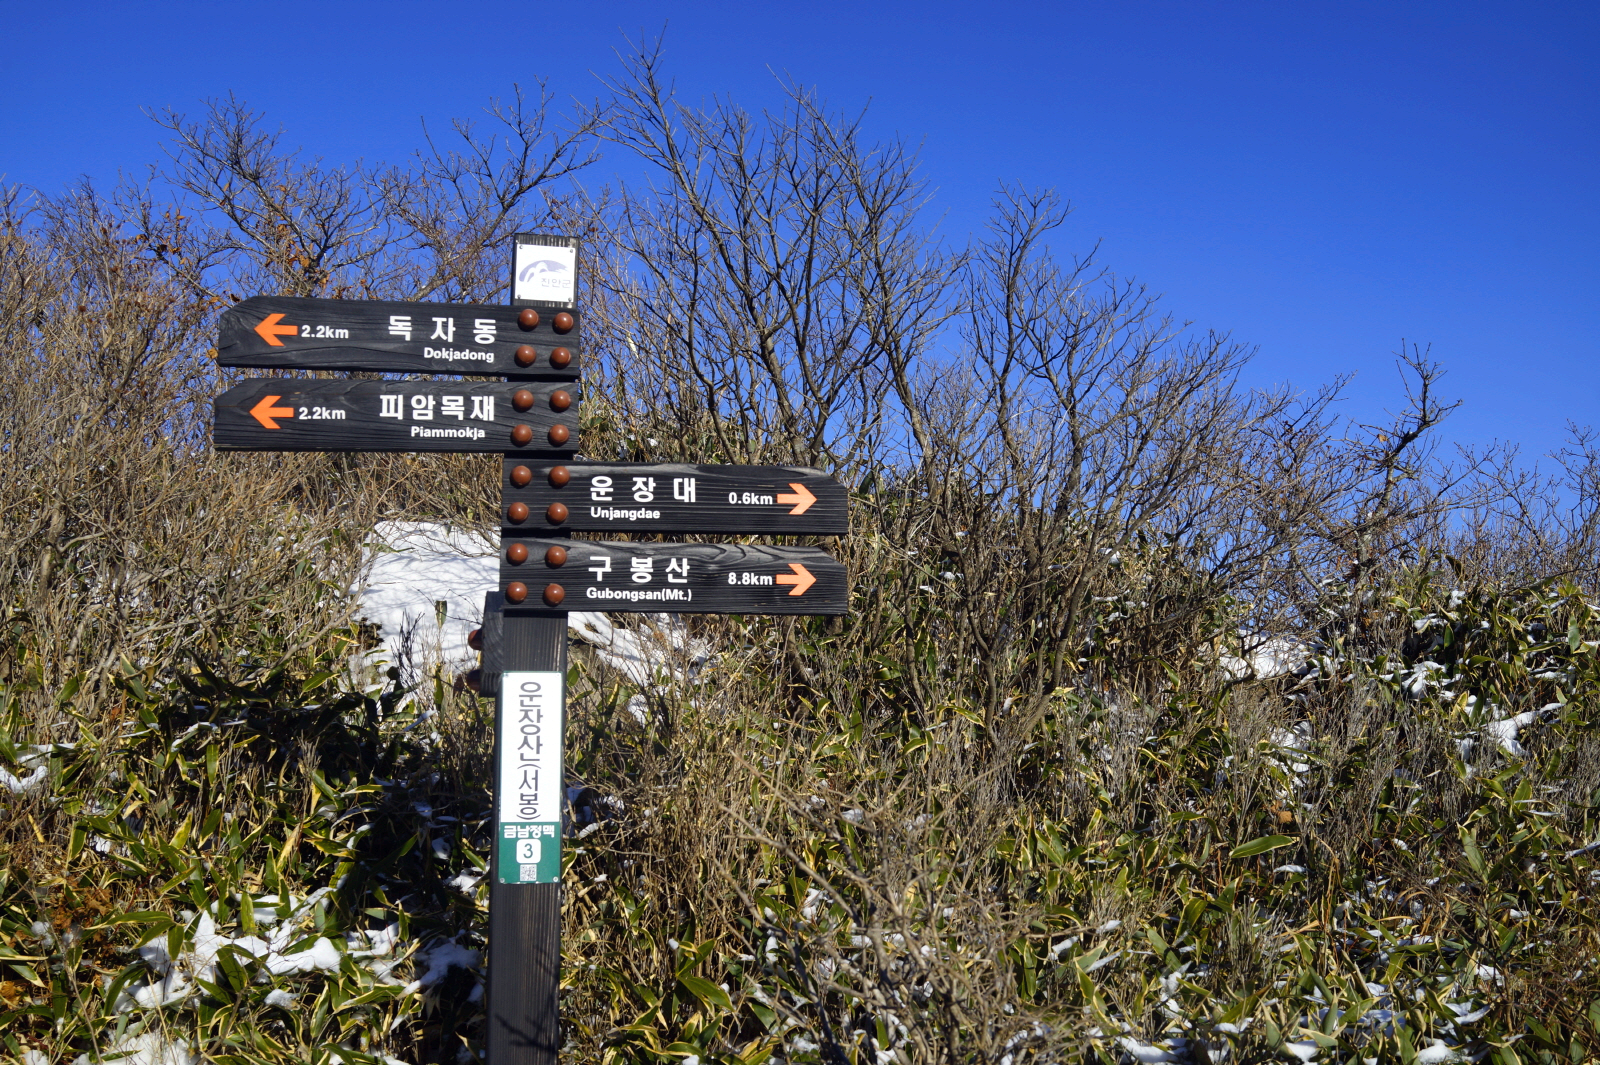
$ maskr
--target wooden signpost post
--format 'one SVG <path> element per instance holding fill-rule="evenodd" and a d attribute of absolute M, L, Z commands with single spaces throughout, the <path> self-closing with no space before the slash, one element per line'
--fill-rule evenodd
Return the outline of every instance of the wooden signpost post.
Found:
<path fill-rule="evenodd" d="M 218 361 L 227 366 L 493 376 L 496 382 L 266 378 L 237 385 L 215 400 L 214 443 L 219 450 L 462 452 L 504 455 L 500 589 L 488 599 L 502 611 L 486 621 L 497 661 L 483 663 L 484 690 L 497 692 L 488 950 L 487 1057 L 488 1065 L 551 1065 L 558 1054 L 559 928 L 568 611 L 834 615 L 849 609 L 846 569 L 820 548 L 570 540 L 570 532 L 843 535 L 848 525 L 844 487 L 820 471 L 804 467 L 605 463 L 577 458 L 582 340 L 577 302 L 578 242 L 572 238 L 526 234 L 514 238 L 511 307 L 256 297 L 225 311 L 219 328 Z"/>

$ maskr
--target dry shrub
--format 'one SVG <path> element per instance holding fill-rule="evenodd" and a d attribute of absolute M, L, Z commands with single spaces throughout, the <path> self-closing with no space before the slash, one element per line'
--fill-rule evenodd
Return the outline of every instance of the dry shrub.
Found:
<path fill-rule="evenodd" d="M 1595 610 L 1578 587 L 1516 582 L 1592 573 L 1594 451 L 1582 431 L 1562 470 L 1569 497 L 1498 453 L 1444 456 L 1439 368 L 1414 346 L 1400 354 L 1409 402 L 1389 425 L 1343 426 L 1331 414 L 1340 382 L 1308 396 L 1240 388 L 1248 347 L 1170 319 L 1140 286 L 1054 249 L 1067 209 L 1052 193 L 1003 187 L 983 239 L 956 249 L 930 231 L 915 154 L 796 90 L 773 115 L 681 105 L 649 48 L 634 54 L 605 102 L 566 128 L 520 97 L 491 115 L 497 127 L 394 168 L 332 167 L 297 157 L 234 100 L 195 122 L 167 115 L 173 158 L 157 186 L 8 200 L 0 225 L 0 595 L 0 769 L 46 767 L 49 789 L 8 792 L 0 836 L 0 936 L 51 961 L 0 987 L 7 1053 L 104 1054 L 118 1023 L 168 1031 L 236 1061 L 391 1055 L 452 1062 L 481 1035 L 476 976 L 458 969 L 416 994 L 347 952 L 339 969 L 262 982 L 247 959 L 199 997 L 129 1014 L 116 992 L 155 985 L 131 948 L 160 939 L 192 948 L 204 912 L 230 935 L 250 935 L 258 908 L 335 939 L 392 920 L 417 941 L 483 947 L 485 888 L 460 889 L 487 853 L 487 705 L 434 676 L 414 692 L 348 675 L 363 642 L 346 593 L 372 522 L 393 516 L 493 529 L 497 463 L 474 456 L 213 455 L 206 444 L 209 399 L 235 378 L 208 358 L 216 312 L 245 293 L 490 301 L 500 296 L 505 242 L 519 228 L 573 231 L 587 238 L 585 444 L 592 457 L 820 464 L 851 486 L 853 533 L 831 545 L 853 573 L 848 619 L 691 619 L 716 658 L 704 674 L 639 686 L 575 655 L 568 741 L 569 783 L 597 790 L 603 816 L 570 845 L 563 986 L 569 1058 L 602 1061 L 992 1061 L 1112 1059 L 1164 1039 L 1173 1055 L 1272 1056 L 1289 1040 L 1406 1061 L 1434 1035 L 1474 1052 L 1583 1056 L 1596 971 L 1590 886 Z M 592 157 L 597 134 L 644 160 L 655 183 L 591 195 L 556 182 Z M 1302 640 L 1312 659 L 1298 674 L 1264 679 L 1223 668 L 1266 635 Z M 1500 712 L 1536 711 L 1525 758 L 1485 739 Z M 292 990 L 313 1008 L 282 1011 L 265 996 Z M 1449 1003 L 1492 1011 L 1472 1030 Z M 328 887 L 313 913 L 286 902 Z"/>

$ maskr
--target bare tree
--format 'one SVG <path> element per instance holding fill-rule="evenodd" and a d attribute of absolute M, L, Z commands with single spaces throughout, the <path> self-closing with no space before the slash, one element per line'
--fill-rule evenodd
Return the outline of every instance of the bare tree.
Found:
<path fill-rule="evenodd" d="M 829 114 L 813 96 L 790 84 L 784 112 L 756 117 L 724 101 L 699 110 L 680 103 L 661 78 L 659 48 L 635 51 L 625 76 L 609 83 L 618 103 L 607 135 L 649 163 L 656 179 L 639 190 L 626 190 L 605 214 L 604 242 L 617 250 L 599 271 L 600 302 L 612 344 L 635 360 L 618 378 L 638 418 L 654 408 L 706 453 L 732 460 L 820 463 L 839 469 L 864 460 L 866 446 L 885 432 L 885 394 L 892 377 L 902 378 L 948 312 L 943 279 L 953 263 L 919 226 L 918 213 L 926 194 L 913 155 L 902 143 L 866 143 L 861 119 Z"/>
<path fill-rule="evenodd" d="M 327 165 L 283 148 L 283 131 L 264 128 L 261 115 L 233 96 L 209 102 L 198 122 L 170 110 L 154 116 L 172 134 L 169 169 L 160 177 L 181 195 L 178 206 L 164 208 L 147 195 L 130 195 L 130 213 L 140 218 L 146 244 L 199 290 L 220 300 L 258 292 L 360 298 L 489 300 L 505 288 L 504 249 L 510 235 L 549 213 L 539 196 L 598 157 L 593 133 L 605 114 L 595 107 L 570 126 L 560 127 L 551 112 L 552 98 L 541 82 L 534 100 L 515 87 L 510 101 L 491 101 L 487 134 L 469 119 L 452 122 L 455 144 L 436 141 L 423 127 L 426 146 L 408 166 Z M 186 212 L 202 217 L 205 228 L 189 238 L 189 254 L 180 254 L 169 230 Z"/>

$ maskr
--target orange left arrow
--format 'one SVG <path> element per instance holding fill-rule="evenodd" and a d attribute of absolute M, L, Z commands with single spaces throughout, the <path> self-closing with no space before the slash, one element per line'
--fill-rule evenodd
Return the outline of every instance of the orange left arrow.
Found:
<path fill-rule="evenodd" d="M 269 345 L 277 347 L 283 346 L 282 341 L 277 338 L 280 336 L 290 336 L 297 335 L 299 330 L 297 326 L 284 324 L 279 324 L 284 315 L 280 313 L 273 313 L 260 322 L 254 329 Z"/>
<path fill-rule="evenodd" d="M 272 405 L 282 398 L 277 395 L 266 395 L 248 411 L 263 427 L 274 430 L 281 428 L 274 418 L 294 418 L 294 411 L 292 407 L 277 407 Z"/>
<path fill-rule="evenodd" d="M 788 563 L 794 574 L 780 574 L 775 577 L 776 583 L 780 585 L 792 585 L 796 586 L 787 594 L 791 596 L 798 596 L 804 594 L 815 582 L 816 578 L 802 565 L 798 563 Z"/>

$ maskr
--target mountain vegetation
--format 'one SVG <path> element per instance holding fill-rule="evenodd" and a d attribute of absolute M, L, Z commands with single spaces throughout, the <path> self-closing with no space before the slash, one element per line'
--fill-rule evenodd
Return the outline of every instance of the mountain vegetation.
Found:
<path fill-rule="evenodd" d="M 1595 600 L 1600 453 L 1586 428 L 1540 469 L 1504 449 L 1449 449 L 1442 372 L 1424 349 L 1403 345 L 1395 416 L 1371 426 L 1339 418 L 1340 378 L 1299 390 L 1247 388 L 1248 344 L 1177 320 L 1140 284 L 1063 249 L 1068 209 L 1054 192 L 1001 186 L 987 230 L 964 244 L 939 235 L 914 151 L 795 87 L 772 113 L 679 101 L 647 48 L 591 104 L 560 111 L 547 91 L 515 95 L 391 166 L 305 158 L 239 100 L 159 116 L 168 154 L 148 179 L 0 199 L 0 938 L 0 1059 L 10 1063 L 457 1063 L 481 1059 L 492 706 L 444 670 L 377 668 L 353 595 L 374 522 L 410 519 L 493 533 L 501 470 L 484 456 L 214 453 L 208 443 L 211 398 L 243 375 L 213 362 L 216 315 L 249 294 L 502 302 L 512 233 L 572 233 L 584 238 L 582 449 L 593 458 L 818 465 L 851 487 L 851 535 L 822 543 L 850 566 L 853 610 L 843 619 L 692 616 L 644 685 L 580 651 L 569 672 L 568 783 L 590 797 L 564 851 L 562 994 L 564 1061 L 641 1064 L 1220 1061 L 1577 1062 L 1600 1057 L 1600 721 L 1600 604 Z"/>

